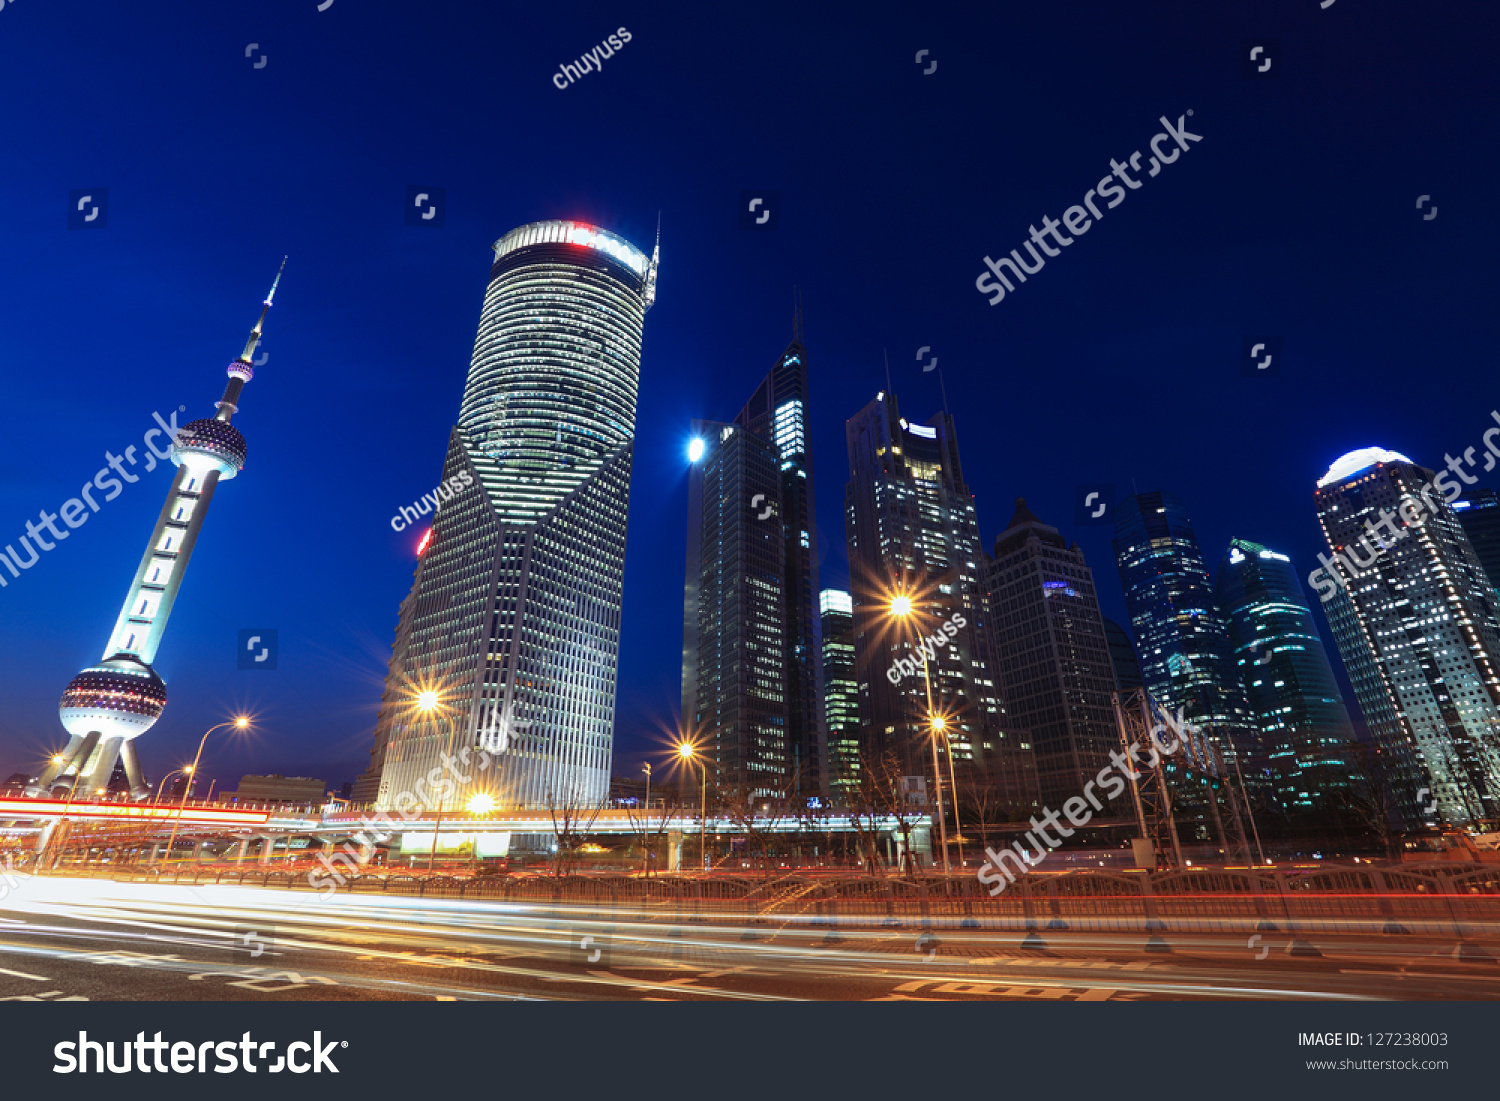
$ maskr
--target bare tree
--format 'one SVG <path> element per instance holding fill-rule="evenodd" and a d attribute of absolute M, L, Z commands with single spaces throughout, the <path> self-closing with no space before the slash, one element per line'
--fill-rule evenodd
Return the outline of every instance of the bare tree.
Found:
<path fill-rule="evenodd" d="M 651 863 L 657 847 L 666 833 L 668 822 L 682 812 L 681 801 L 673 797 L 664 796 L 659 820 L 653 816 L 649 807 L 644 807 L 639 815 L 627 808 L 627 818 L 638 831 L 645 854 L 645 873 L 648 878 L 651 873 Z"/>
<path fill-rule="evenodd" d="M 744 784 L 721 788 L 717 794 L 717 810 L 728 821 L 735 833 L 743 835 L 746 852 L 758 861 L 763 874 L 770 875 L 771 845 L 782 824 L 790 819 L 794 821 L 805 808 L 805 798 L 798 796 L 801 765 L 786 773 L 755 786 Z"/>
<path fill-rule="evenodd" d="M 1000 793 L 995 784 L 987 780 L 983 773 L 970 769 L 959 775 L 956 805 L 960 833 L 964 829 L 966 823 L 973 826 L 978 835 L 978 847 L 981 851 L 988 845 L 991 827 L 1007 821 L 1010 808 L 1000 797 Z"/>
<path fill-rule="evenodd" d="M 545 796 L 556 843 L 554 858 L 553 875 L 560 876 L 569 873 L 577 860 L 579 851 L 605 805 L 607 796 L 591 807 L 583 803 L 575 791 L 562 800 L 557 800 L 550 788 Z"/>
<path fill-rule="evenodd" d="M 1386 777 L 1376 750 L 1361 744 L 1352 747 L 1356 768 L 1349 784 L 1342 794 L 1343 810 L 1369 834 L 1383 845 L 1389 858 L 1396 859 L 1400 856 L 1400 838 L 1397 824 L 1400 820 L 1399 805 Z"/>

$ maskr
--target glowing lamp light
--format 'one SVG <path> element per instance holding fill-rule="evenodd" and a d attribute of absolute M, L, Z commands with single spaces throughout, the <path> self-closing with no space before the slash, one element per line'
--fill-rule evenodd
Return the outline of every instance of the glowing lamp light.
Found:
<path fill-rule="evenodd" d="M 912 610 L 912 602 L 910 598 L 903 595 L 895 598 L 890 605 L 890 610 L 892 614 L 898 617 L 905 617 L 911 614 Z"/>
<path fill-rule="evenodd" d="M 695 754 L 695 750 L 694 746 L 688 743 L 680 744 L 677 751 L 681 759 L 689 759 L 693 758 Z"/>
<path fill-rule="evenodd" d="M 487 814 L 495 809 L 496 801 L 492 796 L 485 794 L 480 794 L 472 797 L 467 804 L 467 809 L 473 814 Z"/>
<path fill-rule="evenodd" d="M 433 533 L 433 529 L 429 528 L 422 536 L 416 549 L 416 554 L 420 557 L 428 547 L 432 538 Z"/>
<path fill-rule="evenodd" d="M 694 463 L 698 462 L 702 457 L 705 451 L 706 447 L 705 441 L 700 438 L 695 438 L 689 442 L 688 455 L 689 462 Z"/>
<path fill-rule="evenodd" d="M 437 708 L 439 703 L 439 697 L 437 692 L 433 690 L 424 690 L 419 693 L 417 700 L 417 704 L 420 709 L 427 712 L 431 712 Z"/>

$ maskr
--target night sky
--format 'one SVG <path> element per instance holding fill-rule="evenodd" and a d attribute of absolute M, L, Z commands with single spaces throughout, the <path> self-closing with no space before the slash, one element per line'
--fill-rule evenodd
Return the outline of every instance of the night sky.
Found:
<path fill-rule="evenodd" d="M 1096 482 L 1175 492 L 1190 509 L 1212 573 L 1232 535 L 1290 553 L 1304 579 L 1322 546 L 1312 504 L 1313 483 L 1342 452 L 1378 443 L 1431 466 L 1478 443 L 1500 398 L 1493 384 L 1494 332 L 1499 8 L 1489 0 L 1091 3 L 994 3 L 948 14 L 897 5 L 443 4 L 364 0 L 127 4 L 87 0 L 11 0 L 0 8 L 0 400 L 0 542 L 12 542 L 172 410 L 209 417 L 283 253 L 290 254 L 258 368 L 235 420 L 250 445 L 246 470 L 216 496 L 155 665 L 170 688 L 166 715 L 138 744 L 151 780 L 189 759 L 203 729 L 247 708 L 256 732 L 211 742 L 203 773 L 228 788 L 251 770 L 350 780 L 365 767 L 399 605 L 412 580 L 415 538 L 388 520 L 437 484 L 468 365 L 494 241 L 516 225 L 556 217 L 596 223 L 648 250 L 661 213 L 659 301 L 646 318 L 627 569 L 615 762 L 622 773 L 674 723 L 679 696 L 688 424 L 694 418 L 730 419 L 791 337 L 793 286 L 804 298 L 824 586 L 844 586 L 844 422 L 891 379 L 907 417 L 923 421 L 942 404 L 937 372 L 923 372 L 916 350 L 938 357 L 987 548 L 1021 497 L 1086 550 L 1107 616 L 1125 618 L 1107 527 L 1073 528 L 1075 488 Z M 56 702 L 72 675 L 99 659 L 170 480 L 158 466 L 0 592 L 0 775 L 31 770 L 65 741 Z M 1192 146 L 994 307 L 974 287 L 985 255 L 1008 253 L 1128 158 L 1191 108 Z M 559 91 L 551 76 L 624 26 L 632 39 L 597 71 Z M 279 631 L 277 670 L 237 670 L 239 630 Z M 780 192 L 775 231 L 739 229 L 741 191 Z M 410 186 L 445 190 L 442 226 L 404 224 Z M 1279 337 L 1279 374 L 1242 377 L 1246 340 Z M 70 194 L 109 189 L 105 217 L 70 231 Z M 1242 54 L 1273 39 L 1271 76 L 1247 80 Z"/>

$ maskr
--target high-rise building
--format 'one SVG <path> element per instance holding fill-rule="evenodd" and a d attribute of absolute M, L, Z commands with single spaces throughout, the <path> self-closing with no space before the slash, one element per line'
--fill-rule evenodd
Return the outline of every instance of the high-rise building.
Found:
<path fill-rule="evenodd" d="M 786 608 L 784 542 L 782 538 L 780 456 L 775 444 L 736 425 L 695 420 L 691 450 L 682 688 L 683 731 L 697 744 L 712 769 L 716 788 L 750 799 L 786 794 L 794 765 L 787 737 Z"/>
<path fill-rule="evenodd" d="M 1258 727 L 1281 806 L 1289 812 L 1326 810 L 1344 807 L 1355 772 L 1354 732 L 1296 571 L 1287 556 L 1247 540 L 1232 539 L 1216 578 L 1216 600 L 1228 619 L 1229 634 L 1253 719 Z"/>
<path fill-rule="evenodd" d="M 906 773 L 919 777 L 931 773 L 926 680 L 930 680 L 933 709 L 948 719 L 939 752 L 950 753 L 957 768 L 979 773 L 1000 790 L 1000 798 L 1019 810 L 1036 802 L 1035 760 L 1028 739 L 1010 723 L 1001 698 L 983 589 L 983 558 L 973 497 L 964 481 L 953 419 L 947 412 L 934 416 L 926 425 L 910 423 L 901 415 L 895 395 L 883 392 L 848 421 L 846 429 L 851 474 L 845 504 L 861 720 L 869 753 L 894 752 Z M 893 602 L 902 598 L 910 602 L 909 616 L 893 615 Z"/>
<path fill-rule="evenodd" d="M 1492 490 L 1483 489 L 1470 492 L 1465 499 L 1453 502 L 1453 508 L 1492 587 L 1500 592 L 1500 497 Z"/>
<path fill-rule="evenodd" d="M 1008 527 L 997 538 L 988 573 L 988 601 L 998 660 L 997 669 L 1009 714 L 1029 735 L 1035 754 L 1042 801 L 1054 807 L 1079 794 L 1110 762 L 1109 754 L 1120 746 L 1112 700 L 1115 684 L 1108 638 L 1098 603 L 1092 574 L 1078 545 L 1069 546 L 1057 529 L 1041 522 L 1020 498 Z"/>
<path fill-rule="evenodd" d="M 1184 722 L 1201 731 L 1207 743 L 1201 752 L 1189 752 L 1197 743 L 1184 740 L 1184 751 L 1165 760 L 1165 776 L 1172 791 L 1179 829 L 1187 826 L 1194 837 L 1229 842 L 1212 783 L 1240 778 L 1262 801 L 1272 796 L 1269 771 L 1233 659 L 1225 618 L 1217 606 L 1212 584 L 1183 502 L 1168 493 L 1154 492 L 1127 497 L 1117 508 L 1113 546 L 1136 641 L 1142 681 L 1162 711 L 1181 714 Z"/>
<path fill-rule="evenodd" d="M 1314 502 L 1333 559 L 1324 560 L 1335 576 L 1315 583 L 1326 596 L 1330 621 L 1365 719 L 1378 744 L 1394 798 L 1408 826 L 1438 820 L 1460 825 L 1500 817 L 1500 761 L 1495 736 L 1500 727 L 1500 603 L 1457 515 L 1434 486 L 1435 474 L 1397 452 L 1371 447 L 1342 455 L 1318 481 Z"/>
<path fill-rule="evenodd" d="M 1211 729 L 1232 741 L 1221 748 L 1257 757 L 1259 747 L 1231 650 L 1225 617 L 1217 605 L 1213 587 L 1187 511 L 1179 499 L 1163 491 L 1127 497 L 1117 509 L 1113 544 L 1128 609 L 1137 640 L 1142 680 L 1159 704 L 1172 711 L 1181 709 L 1187 723 Z"/>
<path fill-rule="evenodd" d="M 133 741 L 158 721 L 167 703 L 165 684 L 152 666 L 218 483 L 234 478 L 243 468 L 247 454 L 245 438 L 231 423 L 245 384 L 253 378 L 253 358 L 281 274 L 279 270 L 240 357 L 228 366 L 229 381 L 213 418 L 191 421 L 167 441 L 169 451 L 157 451 L 153 438 L 164 434 L 156 429 L 146 436 L 157 461 L 169 459 L 178 469 L 100 663 L 78 674 L 67 687 L 60 702 L 60 717 L 71 739 L 27 791 L 33 795 L 67 793 L 89 797 L 108 788 L 118 763 L 122 762 L 133 799 L 143 799 L 149 795 Z M 23 536 L 22 545 L 36 559 Z"/>
<path fill-rule="evenodd" d="M 1110 649 L 1110 655 L 1117 691 L 1123 694 L 1144 687 L 1135 647 L 1127 631 L 1121 625 L 1106 617 L 1103 622 Z"/>
<path fill-rule="evenodd" d="M 456 747 L 483 745 L 495 759 L 480 783 L 505 805 L 526 808 L 598 804 L 607 798 L 612 752 L 627 515 L 644 315 L 654 301 L 659 250 L 649 257 L 615 234 L 574 221 L 545 221 L 518 227 L 498 240 L 457 424 L 451 429 L 442 476 L 449 497 L 437 506 L 391 661 L 406 683 L 384 698 L 376 730 L 386 731 L 377 806 L 390 807 Z M 429 715 L 410 707 L 417 689 L 437 691 L 441 706 Z"/>
<path fill-rule="evenodd" d="M 811 435 L 809 373 L 799 304 L 794 316 L 793 338 L 736 418 L 735 423 L 774 444 L 779 453 L 781 511 L 779 519 L 785 547 L 785 655 L 786 738 L 795 791 L 805 795 L 827 795 L 827 733 L 821 706 L 817 561 L 818 557 L 813 467 L 809 446 Z"/>
<path fill-rule="evenodd" d="M 841 590 L 823 589 L 820 593 L 822 670 L 830 795 L 835 805 L 844 805 L 849 794 L 860 786 L 861 748 L 858 683 L 856 678 L 853 609 L 850 593 Z"/>

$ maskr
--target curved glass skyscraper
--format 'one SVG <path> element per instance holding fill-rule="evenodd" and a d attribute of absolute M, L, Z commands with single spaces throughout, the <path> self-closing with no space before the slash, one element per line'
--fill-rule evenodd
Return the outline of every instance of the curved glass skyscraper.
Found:
<path fill-rule="evenodd" d="M 1227 618 L 1230 637 L 1251 710 L 1265 747 L 1281 804 L 1289 811 L 1309 811 L 1342 807 L 1356 769 L 1352 756 L 1354 731 L 1291 558 L 1253 542 L 1233 538 L 1215 579 L 1218 603 Z"/>
<path fill-rule="evenodd" d="M 451 431 L 442 479 L 450 495 L 435 506 L 431 534 L 402 614 L 376 734 L 373 765 L 361 790 L 374 787 L 378 806 L 397 809 L 402 795 L 421 797 L 420 783 L 446 754 L 474 745 L 488 749 L 493 762 L 485 772 L 465 768 L 446 804 L 451 809 L 482 792 L 506 807 L 593 806 L 607 796 L 612 749 L 627 513 L 644 313 L 654 301 L 657 261 L 614 234 L 581 223 L 549 220 L 514 229 L 494 245 L 494 260 L 457 425 Z M 442 705 L 426 714 L 412 705 L 422 689 L 436 690 Z"/>

